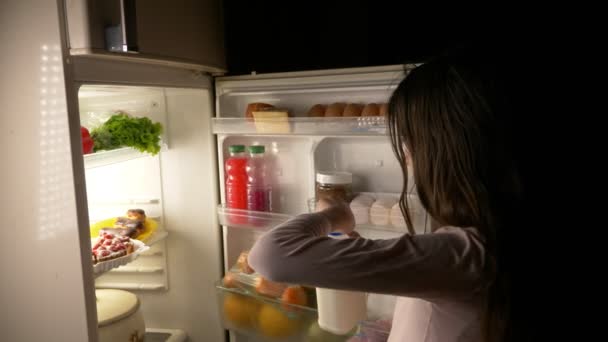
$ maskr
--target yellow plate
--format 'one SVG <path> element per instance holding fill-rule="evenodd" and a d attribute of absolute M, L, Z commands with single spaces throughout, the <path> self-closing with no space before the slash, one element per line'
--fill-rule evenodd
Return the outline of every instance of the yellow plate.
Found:
<path fill-rule="evenodd" d="M 158 227 L 158 223 L 154 220 L 146 218 L 144 225 L 144 230 L 136 239 L 145 243 L 154 234 Z M 90 226 L 91 237 L 93 238 L 98 237 L 101 229 L 106 228 L 112 228 L 116 222 L 117 218 L 105 219 L 107 220 L 100 221 Z"/>

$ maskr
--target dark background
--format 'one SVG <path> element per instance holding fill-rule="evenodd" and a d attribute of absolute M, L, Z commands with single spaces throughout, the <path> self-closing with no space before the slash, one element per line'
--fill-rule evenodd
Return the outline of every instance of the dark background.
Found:
<path fill-rule="evenodd" d="M 420 62 L 431 56 L 441 53 L 455 46 L 472 46 L 484 52 L 493 51 L 497 55 L 504 57 L 526 58 L 529 52 L 524 46 L 530 35 L 529 29 L 538 24 L 534 22 L 526 29 L 522 21 L 514 17 L 499 19 L 504 13 L 496 11 L 493 15 L 469 12 L 464 15 L 453 13 L 441 16 L 437 9 L 429 10 L 410 8 L 407 2 L 378 0 L 328 1 L 258 1 L 224 0 L 225 45 L 229 74 L 235 75 L 255 72 L 262 73 L 400 64 L 408 62 Z"/>

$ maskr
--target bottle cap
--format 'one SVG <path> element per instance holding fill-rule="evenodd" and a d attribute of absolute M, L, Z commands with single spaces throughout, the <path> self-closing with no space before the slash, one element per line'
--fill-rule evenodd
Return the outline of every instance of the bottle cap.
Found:
<path fill-rule="evenodd" d="M 249 146 L 248 149 L 251 154 L 260 154 L 265 152 L 265 146 L 261 145 L 256 145 L 252 146 Z"/>
<path fill-rule="evenodd" d="M 352 174 L 348 172 L 321 171 L 316 174 L 316 181 L 322 184 L 352 184 Z"/>
<path fill-rule="evenodd" d="M 229 152 L 232 153 L 240 153 L 245 152 L 245 146 L 243 145 L 231 145 L 229 148 Z"/>
<path fill-rule="evenodd" d="M 336 230 L 336 232 L 332 232 L 328 234 L 328 237 L 335 239 L 348 239 L 349 237 L 349 236 L 341 232 L 337 232 Z"/>

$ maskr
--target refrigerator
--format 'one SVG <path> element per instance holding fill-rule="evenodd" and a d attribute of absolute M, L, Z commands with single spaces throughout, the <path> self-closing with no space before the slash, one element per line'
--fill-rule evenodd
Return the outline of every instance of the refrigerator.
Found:
<path fill-rule="evenodd" d="M 35 9 L 42 20 L 27 28 L 16 18 L 2 28 L 14 27 L 30 34 L 17 48 L 23 60 L 3 56 L 3 64 L 12 66 L 2 81 L 3 99 L 11 115 L 2 115 L 0 143 L 6 163 L 2 186 L 11 198 L 4 198 L 2 220 L 15 227 L 10 243 L 3 243 L 2 270 L 14 274 L 2 285 L 2 303 L 14 309 L 4 311 L 1 320 L 9 339 L 35 340 L 45 336 L 50 340 L 97 341 L 98 322 L 96 290 L 115 289 L 135 294 L 146 325 L 145 340 L 180 341 L 221 341 L 306 340 L 308 326 L 303 326 L 280 338 L 265 335 L 253 327 L 241 329 L 227 319 L 223 304 L 231 290 L 221 286 L 222 277 L 263 232 L 299 214 L 310 211 L 309 203 L 315 196 L 315 174 L 320 171 L 345 171 L 353 174 L 353 191 L 378 196 L 395 196 L 402 190 L 402 173 L 391 149 L 386 122 L 382 117 L 307 117 L 307 112 L 314 104 L 349 103 L 387 103 L 389 96 L 413 65 L 389 66 L 220 77 L 185 68 L 71 55 L 63 48 L 66 37 L 56 16 L 45 14 L 57 10 L 53 2 Z M 122 215 L 131 208 L 141 208 L 159 227 L 148 244 L 149 249 L 124 265 L 98 273 L 91 263 L 91 224 Z M 226 208 L 224 165 L 230 145 L 264 145 L 272 179 L 272 212 L 262 212 Z M 80 127 L 95 128 L 119 110 L 135 117 L 147 117 L 163 126 L 161 151 L 155 156 L 129 148 L 82 154 Z M 244 117 L 247 105 L 259 101 L 290 111 L 289 119 L 274 124 Z M 368 294 L 368 321 L 390 321 L 395 297 L 375 294 Z M 363 237 L 378 239 L 397 237 L 407 231 L 401 226 L 363 224 L 356 228 Z M 420 234 L 429 230 L 424 212 L 415 227 Z M 307 324 L 314 322 L 316 313 L 313 308 L 300 314 Z M 252 295 L 250 300 L 281 307 L 277 302 Z"/>

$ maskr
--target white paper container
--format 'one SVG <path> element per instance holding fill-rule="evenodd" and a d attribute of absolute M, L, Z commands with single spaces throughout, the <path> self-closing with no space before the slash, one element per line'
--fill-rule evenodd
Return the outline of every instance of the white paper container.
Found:
<path fill-rule="evenodd" d="M 94 274 L 96 277 L 112 269 L 120 266 L 125 265 L 137 259 L 140 254 L 148 250 L 149 246 L 138 240 L 130 239 L 130 242 L 134 245 L 134 250 L 132 253 L 118 258 L 100 262 L 94 265 Z M 97 238 L 96 238 L 92 239 L 93 245 Z"/>

